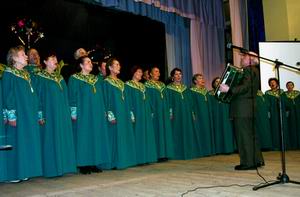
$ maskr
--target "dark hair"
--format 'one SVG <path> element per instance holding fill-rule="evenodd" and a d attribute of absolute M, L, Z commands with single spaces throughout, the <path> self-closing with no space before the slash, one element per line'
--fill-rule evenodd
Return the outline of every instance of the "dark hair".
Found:
<path fill-rule="evenodd" d="M 90 57 L 86 55 L 79 57 L 76 62 L 78 62 L 76 64 L 77 66 L 76 67 L 77 71 L 80 71 L 81 69 L 80 64 L 83 64 L 85 59 L 88 58 L 90 59 Z"/>
<path fill-rule="evenodd" d="M 220 77 L 215 77 L 212 81 L 211 85 L 213 89 L 216 89 L 217 87 L 215 85 L 216 80 L 221 79 Z"/>
<path fill-rule="evenodd" d="M 195 86 L 196 82 L 195 82 L 199 76 L 204 76 L 202 74 L 196 73 L 198 74 L 194 74 L 192 78 L 192 82 Z"/>
<path fill-rule="evenodd" d="M 153 69 L 157 68 L 158 69 L 160 68 L 157 66 L 153 66 L 149 69 L 150 73 L 151 73 Z"/>
<path fill-rule="evenodd" d="M 43 58 L 43 60 L 48 60 L 49 57 L 56 57 L 57 56 L 54 50 L 49 50 L 51 51 L 46 51 L 48 52 L 44 53 Z"/>
<path fill-rule="evenodd" d="M 277 85 L 279 85 L 279 82 L 277 78 L 269 78 L 268 83 L 270 87 L 271 80 L 272 81 L 276 81 Z"/>
<path fill-rule="evenodd" d="M 107 75 L 106 73 L 107 76 L 110 75 L 110 71 L 109 68 L 113 63 L 113 61 L 118 61 L 116 58 L 112 57 L 113 58 L 109 58 L 106 63 L 106 71 Z"/>
<path fill-rule="evenodd" d="M 170 72 L 170 76 L 173 77 L 174 77 L 176 71 L 180 72 L 181 74 L 182 72 L 183 71 L 179 68 L 175 68 Z"/>
<path fill-rule="evenodd" d="M 286 84 L 286 87 L 290 82 L 294 87 L 294 83 L 292 81 L 288 81 Z"/>
<path fill-rule="evenodd" d="M 133 76 L 138 69 L 141 69 L 142 71 L 144 70 L 140 67 L 142 66 L 136 65 L 132 67 L 131 70 L 131 77 L 133 77 Z"/>

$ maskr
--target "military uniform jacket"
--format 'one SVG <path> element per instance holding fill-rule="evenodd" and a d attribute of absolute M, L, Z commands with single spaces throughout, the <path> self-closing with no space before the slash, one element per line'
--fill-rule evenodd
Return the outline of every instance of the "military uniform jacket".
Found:
<path fill-rule="evenodd" d="M 255 97 L 256 99 L 256 94 L 259 88 L 260 83 L 259 76 L 259 70 L 254 66 L 250 66 L 243 69 L 243 74 L 242 78 L 239 83 L 235 86 L 230 88 L 230 93 L 234 95 L 233 96 L 230 105 L 230 117 L 233 118 L 248 118 L 255 117 L 256 106 Z"/>

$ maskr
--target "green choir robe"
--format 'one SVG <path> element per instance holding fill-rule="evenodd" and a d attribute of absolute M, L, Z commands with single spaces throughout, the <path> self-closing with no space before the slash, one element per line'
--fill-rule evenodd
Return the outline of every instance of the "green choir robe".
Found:
<path fill-rule="evenodd" d="M 192 109 L 194 113 L 194 120 L 196 131 L 197 138 L 200 146 L 201 156 L 207 156 L 215 154 L 215 149 L 214 138 L 213 127 L 212 116 L 209 103 L 209 96 L 208 92 L 206 88 L 201 88 L 194 86 L 190 88 L 192 101 Z"/>
<path fill-rule="evenodd" d="M 281 133 L 280 122 L 281 124 L 280 117 L 279 98 L 280 96 L 282 111 L 282 117 L 283 121 L 282 124 L 285 144 L 285 148 L 289 148 L 289 137 L 287 134 L 285 110 L 284 103 L 282 97 L 282 96 L 284 92 L 283 90 L 271 91 L 273 90 L 267 90 L 265 93 L 265 98 L 269 104 L 268 109 L 270 116 L 270 123 L 272 138 L 272 149 L 275 150 L 280 150 L 281 148 Z"/>
<path fill-rule="evenodd" d="M 13 150 L 4 152 L 7 160 L 7 168 L 3 170 L 7 170 L 7 180 L 19 180 L 27 178 L 41 176 L 42 174 L 41 149 L 40 132 L 38 122 L 38 98 L 36 92 L 32 87 L 29 73 L 25 70 L 18 70 L 13 67 L 7 67 L 3 74 L 2 84 L 3 86 L 3 107 L 7 110 L 6 112 L 8 120 L 16 121 L 17 125 L 16 128 L 7 124 L 7 144 L 13 145 Z"/>
<path fill-rule="evenodd" d="M 29 72 L 31 80 L 33 85 L 35 85 L 35 81 L 38 73 L 42 71 L 41 66 L 38 66 L 34 64 L 29 64 L 23 68 L 25 69 L 25 70 Z"/>
<path fill-rule="evenodd" d="M 286 91 L 283 96 L 283 101 L 284 99 L 286 113 L 287 123 L 287 129 L 289 137 L 289 147 L 287 148 L 294 149 L 300 148 L 300 91 L 296 90 L 291 91 L 293 92 L 288 92 Z"/>
<path fill-rule="evenodd" d="M 146 97 L 146 90 L 145 85 L 139 82 L 135 82 L 131 80 L 126 82 L 125 91 L 125 97 L 128 98 L 129 104 L 129 108 L 132 113 L 132 118 L 133 126 L 135 137 L 135 141 L 137 157 L 136 158 L 137 164 L 151 163 L 157 161 L 157 155 L 155 137 L 151 110 L 150 107 L 149 98 Z"/>
<path fill-rule="evenodd" d="M 195 158 L 201 155 L 200 153 L 199 146 L 196 136 L 196 133 L 193 120 L 191 105 L 190 93 L 186 86 L 182 84 L 178 85 L 172 83 L 167 86 L 166 93 L 170 112 L 171 124 L 173 133 L 174 147 L 174 159 L 190 159 Z"/>
<path fill-rule="evenodd" d="M 265 96 L 262 91 L 258 90 L 256 98 L 256 106 L 257 104 L 256 111 L 256 124 L 258 135 L 259 140 L 261 148 L 261 149 L 266 150 L 271 150 L 272 148 L 272 136 L 271 131 L 269 114 L 268 109 L 269 104 L 267 99 L 265 99 Z"/>
<path fill-rule="evenodd" d="M 129 104 L 124 92 L 125 85 L 123 81 L 119 79 L 114 79 L 109 76 L 104 79 L 102 84 L 104 95 L 105 108 L 108 122 L 109 135 L 109 139 L 111 150 L 112 160 L 111 164 L 106 167 L 112 168 L 123 169 L 137 164 L 136 159 L 136 150 L 135 141 L 130 112 L 128 104 Z"/>
<path fill-rule="evenodd" d="M 78 167 L 103 165 L 111 162 L 110 151 L 108 140 L 108 133 L 103 97 L 103 92 L 101 88 L 100 82 L 96 76 L 91 74 L 85 75 L 81 73 L 76 73 L 69 78 L 68 88 L 69 92 L 69 103 L 71 110 L 71 117 L 77 121 L 73 121 L 73 127 L 77 165 Z"/>
<path fill-rule="evenodd" d="M 4 110 L 3 109 L 2 100 L 3 102 L 2 91 L 2 79 L 0 79 L 0 116 L 0 146 L 8 145 L 7 144 L 7 138 L 4 125 L 4 122 L 7 121 L 6 115 L 6 111 Z M 0 182 L 5 181 L 7 178 L 6 172 L 7 174 L 6 168 L 7 170 L 6 161 L 6 156 L 4 151 L 0 151 Z"/>
<path fill-rule="evenodd" d="M 68 90 L 65 82 L 62 76 L 55 72 L 51 74 L 44 70 L 37 74 L 36 81 L 37 90 L 40 104 L 40 119 L 45 119 L 45 124 L 40 127 L 41 131 L 43 174 L 46 177 L 51 177 L 60 176 L 67 173 L 72 173 L 76 172 L 76 165 L 74 143 L 68 98 Z"/>
<path fill-rule="evenodd" d="M 235 138 L 233 132 L 232 124 L 229 115 L 229 104 L 220 102 L 221 101 L 217 100 L 214 94 L 214 90 L 210 90 L 208 98 L 211 112 L 213 118 L 212 119 L 213 124 L 214 136 L 215 152 L 218 154 L 223 153 L 230 154 L 228 153 L 233 153 L 236 149 Z"/>
<path fill-rule="evenodd" d="M 152 112 L 153 118 L 153 123 L 155 135 L 156 146 L 158 159 L 163 158 L 174 158 L 174 149 L 172 133 L 170 116 L 168 104 L 166 97 L 166 92 L 165 94 L 166 87 L 164 83 L 157 81 L 149 80 L 145 82 L 146 92 L 146 96 L 149 100 Z"/>

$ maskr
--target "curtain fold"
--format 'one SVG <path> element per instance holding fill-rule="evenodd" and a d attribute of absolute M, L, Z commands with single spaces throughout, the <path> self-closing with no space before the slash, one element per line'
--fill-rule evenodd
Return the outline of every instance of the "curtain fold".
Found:
<path fill-rule="evenodd" d="M 247 1 L 248 11 L 248 18 L 249 38 L 249 49 L 257 53 L 259 52 L 259 42 L 264 42 L 265 40 L 265 35 L 264 20 L 263 9 L 262 0 L 249 0 Z"/>
<path fill-rule="evenodd" d="M 193 73 L 203 73 L 207 81 L 211 81 L 215 76 L 219 76 L 224 69 L 225 61 L 224 25 L 223 6 L 223 0 L 80 0 L 87 2 L 104 6 L 105 7 L 113 7 L 117 9 L 148 17 L 155 20 L 165 23 L 166 35 L 167 69 L 170 72 L 174 67 L 178 67 L 183 70 L 184 78 L 184 82 L 190 85 Z"/>
<path fill-rule="evenodd" d="M 243 25 L 246 26 L 246 24 L 243 24 L 241 18 L 241 17 L 243 10 L 241 10 L 241 1 L 243 1 L 244 0 L 239 1 L 233 0 L 229 0 L 230 8 L 230 15 L 232 34 L 232 43 L 237 46 L 244 47 L 243 44 L 243 40 L 244 40 L 243 36 L 242 27 Z M 239 66 L 241 58 L 239 53 L 241 51 L 233 49 L 233 63 L 235 66 Z"/>

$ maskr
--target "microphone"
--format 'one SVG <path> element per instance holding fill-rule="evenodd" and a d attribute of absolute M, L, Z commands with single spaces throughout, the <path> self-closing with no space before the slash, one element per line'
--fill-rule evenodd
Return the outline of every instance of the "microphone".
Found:
<path fill-rule="evenodd" d="M 232 43 L 228 43 L 227 46 L 228 49 L 237 49 L 241 51 L 242 53 L 246 53 L 249 51 L 247 49 L 237 46 L 233 45 Z"/>

